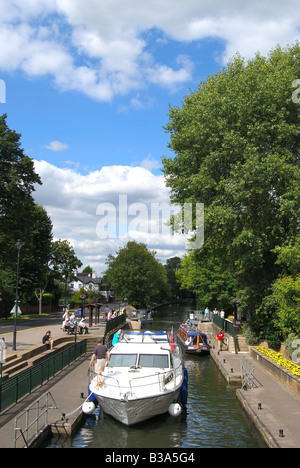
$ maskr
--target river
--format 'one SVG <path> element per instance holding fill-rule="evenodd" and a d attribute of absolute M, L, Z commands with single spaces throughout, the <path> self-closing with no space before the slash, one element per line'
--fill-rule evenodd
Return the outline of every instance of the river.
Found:
<path fill-rule="evenodd" d="M 86 419 L 85 423 L 72 438 L 65 439 L 61 437 L 57 439 L 53 438 L 47 441 L 44 447 L 55 448 L 65 447 L 80 448 L 211 448 L 251 448 L 266 447 L 259 434 L 249 421 L 245 413 L 236 399 L 236 387 L 227 384 L 210 356 L 200 357 L 185 355 L 185 366 L 188 371 L 188 402 L 185 409 L 179 417 L 173 417 L 167 414 L 152 419 L 132 427 L 125 427 L 103 412 L 98 407 L 94 414 Z M 174 325 L 174 331 L 178 330 L 178 325 L 188 317 L 188 309 L 173 306 L 163 308 L 154 313 L 154 330 L 170 329 Z"/>

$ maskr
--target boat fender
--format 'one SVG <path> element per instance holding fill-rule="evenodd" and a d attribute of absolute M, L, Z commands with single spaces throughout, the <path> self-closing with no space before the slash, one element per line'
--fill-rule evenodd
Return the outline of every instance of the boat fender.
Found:
<path fill-rule="evenodd" d="M 184 376 L 183 383 L 180 389 L 180 399 L 181 403 L 185 405 L 187 404 L 188 392 L 188 373 L 186 368 L 184 368 Z"/>
<path fill-rule="evenodd" d="M 96 408 L 94 403 L 90 401 L 85 401 L 82 406 L 82 410 L 85 414 L 89 415 L 93 414 Z"/>
<path fill-rule="evenodd" d="M 89 400 L 95 404 L 96 406 L 98 403 L 98 401 L 95 395 L 91 392 L 90 387 L 90 385 L 88 385 L 88 390 Z"/>
<path fill-rule="evenodd" d="M 170 415 L 176 417 L 180 415 L 182 411 L 181 405 L 177 403 L 173 403 L 172 405 L 171 403 L 168 409 Z"/>

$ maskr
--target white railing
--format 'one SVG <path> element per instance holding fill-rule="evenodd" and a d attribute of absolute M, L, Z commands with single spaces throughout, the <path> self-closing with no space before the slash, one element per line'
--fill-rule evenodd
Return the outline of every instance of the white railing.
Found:
<path fill-rule="evenodd" d="M 118 390 L 118 396 L 121 397 L 126 392 L 133 396 L 137 390 L 143 387 L 149 387 L 149 385 L 158 386 L 158 391 L 162 392 L 167 390 L 166 385 L 173 381 L 174 390 L 178 384 L 176 383 L 178 379 L 182 373 L 182 366 L 181 364 L 175 369 L 171 369 L 165 372 L 157 372 L 152 374 L 132 377 L 127 384 L 122 386 L 120 382 L 116 377 L 108 375 L 103 375 L 104 384 L 106 387 L 110 387 Z M 90 381 L 98 377 L 98 375 L 92 370 L 90 370 Z M 138 367 L 133 366 L 136 368 L 131 370 L 133 372 L 138 371 Z M 173 375 L 172 379 L 169 380 L 171 372 Z M 116 382 L 116 385 L 113 384 L 113 381 Z"/>

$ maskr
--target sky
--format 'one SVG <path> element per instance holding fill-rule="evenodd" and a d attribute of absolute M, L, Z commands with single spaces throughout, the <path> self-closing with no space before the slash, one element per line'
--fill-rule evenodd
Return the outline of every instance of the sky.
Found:
<path fill-rule="evenodd" d="M 162 169 L 162 156 L 173 157 L 168 147 L 169 136 L 165 131 L 170 106 L 180 106 L 186 95 L 196 90 L 200 83 L 223 67 L 238 52 L 248 61 L 258 52 L 265 55 L 278 44 L 284 47 L 300 39 L 300 10 L 298 0 L 253 0 L 249 3 L 242 0 L 41 0 L 0 0 L 0 115 L 7 113 L 7 125 L 21 134 L 21 143 L 25 153 L 34 160 L 35 168 L 42 181 L 33 194 L 35 201 L 45 208 L 52 220 L 54 240 L 68 239 L 84 266 L 90 265 L 99 277 L 105 270 L 108 253 L 113 255 L 130 240 L 147 243 L 148 248 L 157 252 L 156 257 L 164 264 L 168 258 L 185 255 L 187 246 L 186 235 L 179 234 L 172 236 L 166 222 L 176 208 L 170 202 L 170 190 L 166 185 Z"/>

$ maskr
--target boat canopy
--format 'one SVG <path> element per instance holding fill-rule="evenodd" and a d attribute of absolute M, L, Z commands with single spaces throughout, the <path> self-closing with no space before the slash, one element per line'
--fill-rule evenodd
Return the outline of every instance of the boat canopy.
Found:
<path fill-rule="evenodd" d="M 193 332 L 189 332 L 187 335 L 187 339 L 188 338 L 192 337 L 193 339 L 196 338 L 197 334 L 199 334 L 202 338 L 206 337 L 206 334 L 203 333 L 199 331 L 191 331 Z"/>

